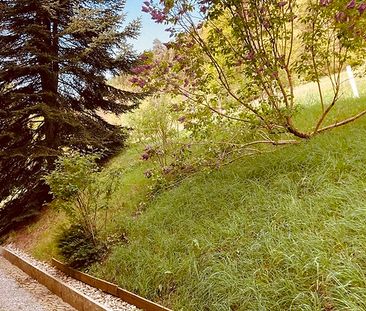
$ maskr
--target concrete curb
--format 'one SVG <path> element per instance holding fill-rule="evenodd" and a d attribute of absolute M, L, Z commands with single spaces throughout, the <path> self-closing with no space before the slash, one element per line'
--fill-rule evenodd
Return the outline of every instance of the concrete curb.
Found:
<path fill-rule="evenodd" d="M 99 303 L 94 301 L 82 293 L 76 290 L 58 279 L 34 266 L 26 260 L 18 256 L 6 248 L 0 247 L 0 255 L 6 259 L 12 264 L 16 266 L 22 270 L 31 277 L 49 289 L 53 293 L 61 298 L 67 303 L 79 311 L 111 311 Z"/>

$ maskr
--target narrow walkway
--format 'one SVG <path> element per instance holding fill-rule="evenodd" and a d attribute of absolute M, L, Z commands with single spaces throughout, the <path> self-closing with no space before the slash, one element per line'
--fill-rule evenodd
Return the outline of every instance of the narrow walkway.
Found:
<path fill-rule="evenodd" d="M 74 308 L 62 301 L 62 299 L 51 293 L 48 289 L 31 278 L 18 268 L 10 264 L 7 260 L 0 256 L 0 311 L 75 311 Z"/>

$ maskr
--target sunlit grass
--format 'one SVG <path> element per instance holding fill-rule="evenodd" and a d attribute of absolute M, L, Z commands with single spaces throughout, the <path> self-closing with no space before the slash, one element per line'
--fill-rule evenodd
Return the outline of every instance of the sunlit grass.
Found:
<path fill-rule="evenodd" d="M 341 121 L 356 114 L 361 111 L 366 109 L 366 79 L 357 77 L 355 79 L 359 92 L 360 98 L 354 98 L 348 79 L 348 75 L 344 72 L 341 76 L 341 86 L 339 99 L 324 121 L 322 127 Z M 298 111 L 295 115 L 295 123 L 298 128 L 304 131 L 312 131 L 317 123 L 322 113 L 319 96 L 315 82 L 312 82 L 299 86 L 295 88 L 295 97 Z M 322 78 L 321 83 L 325 107 L 326 107 L 332 102 L 333 96 L 331 81 L 327 78 Z"/>
<path fill-rule="evenodd" d="M 318 105 L 320 101 L 317 84 L 313 82 L 297 85 L 294 90 L 295 99 L 298 103 L 303 104 L 309 106 L 314 105 Z M 350 85 L 348 76 L 346 72 L 342 72 L 341 76 L 340 93 L 339 91 L 340 99 L 342 100 L 353 97 L 353 93 Z M 321 88 L 324 99 L 324 104 L 326 105 L 330 103 L 333 97 L 332 84 L 328 77 L 324 77 L 320 79 Z M 358 91 L 360 96 L 366 95 L 366 79 L 363 77 L 359 77 L 355 72 L 355 80 Z"/>

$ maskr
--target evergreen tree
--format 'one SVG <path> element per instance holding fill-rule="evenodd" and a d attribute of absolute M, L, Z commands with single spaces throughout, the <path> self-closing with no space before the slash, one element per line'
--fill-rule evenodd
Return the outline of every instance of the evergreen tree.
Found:
<path fill-rule="evenodd" d="M 139 22 L 135 21 L 123 27 L 124 14 L 123 9 L 126 1 L 98 0 L 0 0 L 0 233 L 8 229 L 12 224 L 37 211 L 46 200 L 50 199 L 47 188 L 42 180 L 44 173 L 52 168 L 56 156 L 70 148 L 88 152 L 99 150 L 111 155 L 123 145 L 126 135 L 123 130 L 106 122 L 101 116 L 101 112 L 125 113 L 136 105 L 139 98 L 138 94 L 117 89 L 107 84 L 107 76 L 128 72 L 137 59 L 126 40 L 138 36 Z"/>

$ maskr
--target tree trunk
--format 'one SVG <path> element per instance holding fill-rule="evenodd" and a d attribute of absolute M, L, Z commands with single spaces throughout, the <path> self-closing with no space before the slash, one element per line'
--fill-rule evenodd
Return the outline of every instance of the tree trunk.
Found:
<path fill-rule="evenodd" d="M 44 41 L 40 49 L 42 53 L 39 57 L 39 64 L 45 68 L 42 72 L 41 75 L 42 96 L 43 102 L 50 110 L 52 114 L 46 113 L 43 115 L 44 119 L 44 133 L 45 137 L 44 142 L 45 146 L 56 150 L 59 146 L 59 139 L 57 134 L 59 129 L 57 123 L 52 116 L 55 108 L 59 108 L 58 97 L 58 78 L 59 74 L 58 55 L 59 50 L 58 29 L 58 23 L 57 19 L 52 19 L 46 13 L 40 18 L 41 23 L 44 28 Z"/>

